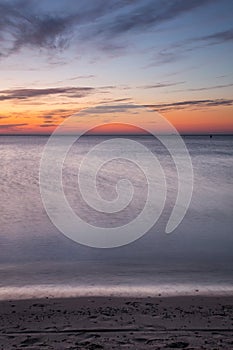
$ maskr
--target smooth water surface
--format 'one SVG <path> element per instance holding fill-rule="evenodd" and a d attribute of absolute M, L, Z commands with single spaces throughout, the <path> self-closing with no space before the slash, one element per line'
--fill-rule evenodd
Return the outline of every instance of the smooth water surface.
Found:
<path fill-rule="evenodd" d="M 157 156 L 165 172 L 168 188 L 168 193 L 165 208 L 157 223 L 145 236 L 133 243 L 122 247 L 110 249 L 97 249 L 83 246 L 68 239 L 54 227 L 43 208 L 39 186 L 39 164 L 47 138 L 42 136 L 0 136 L 0 213 L 0 298 L 15 298 L 49 296 L 90 295 L 141 295 L 207 293 L 233 293 L 232 267 L 233 227 L 233 136 L 215 136 L 211 139 L 206 136 L 185 136 L 184 140 L 191 155 L 194 173 L 194 185 L 192 201 L 185 217 L 179 227 L 170 236 L 164 233 L 167 221 L 173 207 L 177 192 L 177 178 L 176 169 L 169 154 L 158 141 L 149 137 L 135 137 L 136 141 L 141 142 Z M 85 220 L 95 225 L 103 227 L 114 227 L 125 224 L 137 216 L 145 204 L 147 187 L 143 173 L 134 165 L 121 159 L 109 162 L 98 173 L 97 184 L 100 195 L 107 200 L 113 200 L 116 195 L 116 184 L 119 179 L 126 178 L 130 180 L 134 188 L 134 196 L 129 206 L 124 210 L 115 214 L 99 213 L 85 204 L 78 189 L 77 175 L 80 162 L 88 151 L 99 142 L 103 141 L 106 137 L 89 136 L 83 138 L 73 146 L 66 159 L 63 171 L 63 185 L 68 200 L 73 210 Z M 90 168 L 96 160 L 91 159 Z"/>

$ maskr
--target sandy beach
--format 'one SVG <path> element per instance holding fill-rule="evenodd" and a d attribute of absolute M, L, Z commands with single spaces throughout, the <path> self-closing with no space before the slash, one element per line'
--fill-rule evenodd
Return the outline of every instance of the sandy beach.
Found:
<path fill-rule="evenodd" d="M 0 302 L 0 349 L 61 349 L 140 349 L 228 349 L 233 349 L 233 297 L 216 297 L 188 296 L 186 297 L 129 298 L 105 297 L 88 297 L 59 299 L 19 300 L 15 301 L 11 300 Z"/>

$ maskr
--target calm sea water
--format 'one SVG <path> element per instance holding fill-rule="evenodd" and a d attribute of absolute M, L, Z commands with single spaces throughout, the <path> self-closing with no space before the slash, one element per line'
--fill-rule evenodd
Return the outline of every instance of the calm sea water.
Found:
<path fill-rule="evenodd" d="M 176 169 L 166 149 L 156 140 L 145 136 L 135 138 L 157 155 L 165 172 L 168 188 L 168 195 L 164 211 L 155 226 L 140 239 L 126 246 L 109 249 L 99 249 L 83 246 L 68 239 L 54 227 L 43 208 L 39 186 L 39 164 L 47 138 L 40 136 L 0 136 L 0 214 L 0 298 L 16 298 L 54 296 L 93 295 L 158 295 L 195 294 L 199 293 L 210 294 L 233 294 L 232 266 L 233 268 L 233 136 L 216 136 L 211 139 L 206 136 L 186 136 L 184 140 L 190 153 L 194 171 L 194 187 L 192 201 L 185 217 L 177 229 L 170 236 L 163 233 L 177 194 L 177 178 Z M 91 147 L 106 139 L 106 137 L 84 137 L 73 146 L 65 162 L 63 172 L 63 181 L 65 193 L 72 208 L 88 222 L 103 227 L 109 227 L 123 225 L 138 215 L 145 203 L 145 180 L 140 171 L 131 163 L 121 160 L 109 162 L 100 172 L 97 181 L 101 195 L 106 199 L 113 200 L 115 193 L 115 184 L 120 175 L 130 179 L 135 189 L 134 198 L 125 210 L 117 214 L 109 214 L 99 213 L 85 204 L 77 187 L 77 175 L 80 162 Z"/>

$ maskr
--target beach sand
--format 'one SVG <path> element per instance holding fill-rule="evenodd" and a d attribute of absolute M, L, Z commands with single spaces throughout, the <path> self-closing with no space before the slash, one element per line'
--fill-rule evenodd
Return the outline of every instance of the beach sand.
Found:
<path fill-rule="evenodd" d="M 170 349 L 233 349 L 233 297 L 217 297 L 187 296 L 185 297 L 131 298 L 105 297 L 84 297 L 76 298 L 5 301 L 0 301 L 0 349 L 73 349 Z"/>

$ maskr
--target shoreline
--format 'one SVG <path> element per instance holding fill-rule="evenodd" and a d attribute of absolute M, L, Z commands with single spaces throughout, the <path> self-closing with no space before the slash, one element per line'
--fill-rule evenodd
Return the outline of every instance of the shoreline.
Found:
<path fill-rule="evenodd" d="M 35 349 L 117 349 L 121 348 L 132 349 L 161 349 L 165 348 L 210 349 L 233 349 L 233 296 L 209 296 L 193 295 L 195 296 L 146 297 L 142 298 L 126 297 L 102 296 L 98 297 L 88 296 L 69 298 L 51 298 L 20 300 L 8 300 L 0 301 L 0 349 L 8 350 L 14 348 Z"/>
<path fill-rule="evenodd" d="M 233 286 L 229 284 L 203 285 L 197 283 L 192 285 L 188 284 L 176 285 L 176 288 L 169 284 L 163 285 L 129 286 L 131 285 L 107 285 L 103 286 L 99 285 L 91 286 L 92 285 L 69 286 L 64 284 L 50 285 L 39 285 L 11 286 L 0 287 L 0 302 L 6 300 L 21 300 L 44 299 L 48 298 L 52 299 L 83 298 L 88 297 L 99 298 L 103 297 L 124 298 L 139 298 L 143 299 L 148 297 L 155 298 L 163 297 L 164 298 L 189 297 L 233 297 Z"/>
<path fill-rule="evenodd" d="M 193 292 L 187 293 L 175 293 L 167 294 L 163 292 L 152 295 L 138 294 L 132 294 L 134 295 L 126 294 L 92 294 L 92 293 L 84 295 L 85 294 L 72 294 L 62 295 L 34 296 L 36 295 L 25 296 L 21 295 L 17 297 L 6 297 L 0 298 L 0 308 L 2 303 L 13 302 L 24 302 L 37 301 L 37 302 L 67 300 L 76 300 L 99 299 L 111 299 L 120 300 L 127 299 L 131 300 L 134 299 L 140 300 L 155 299 L 153 300 L 162 299 L 166 300 L 191 299 L 226 299 L 233 299 L 233 292 L 200 292 L 199 290 L 194 293 Z"/>

